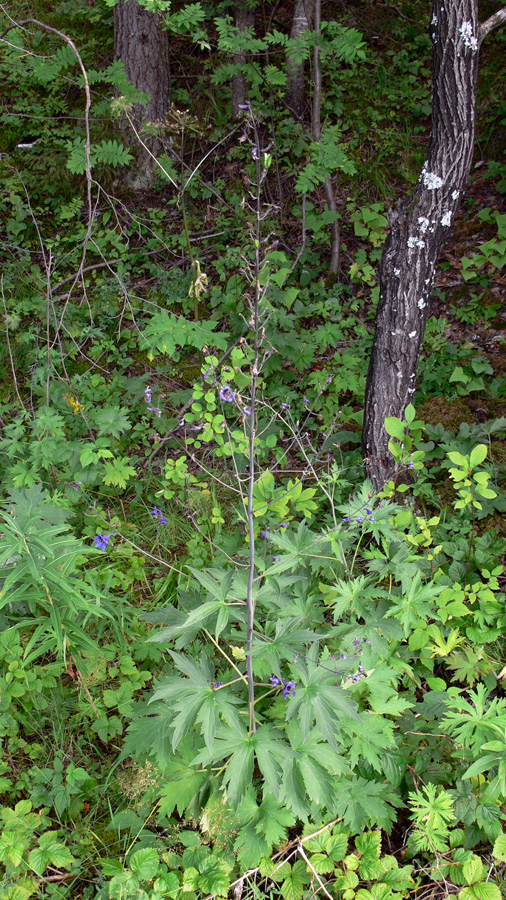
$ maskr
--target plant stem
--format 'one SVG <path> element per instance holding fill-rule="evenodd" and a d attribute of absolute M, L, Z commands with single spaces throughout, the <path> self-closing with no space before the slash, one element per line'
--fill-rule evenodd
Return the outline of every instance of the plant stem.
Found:
<path fill-rule="evenodd" d="M 253 363 L 251 373 L 251 395 L 249 421 L 249 448 L 248 471 L 247 514 L 249 545 L 249 561 L 247 595 L 248 620 L 247 629 L 247 670 L 249 713 L 249 731 L 252 735 L 256 731 L 255 718 L 255 700 L 253 670 L 253 662 L 251 654 L 253 637 L 255 606 L 253 591 L 255 579 L 255 543 L 253 501 L 255 478 L 255 447 L 256 431 L 255 414 L 259 368 L 259 333 L 260 329 L 259 308 L 262 290 L 259 283 L 260 265 L 261 178 L 260 145 L 256 135 L 257 159 L 257 185 L 255 234 L 254 247 L 255 251 L 254 272 L 254 296 L 252 313 L 250 324 L 253 331 Z"/>

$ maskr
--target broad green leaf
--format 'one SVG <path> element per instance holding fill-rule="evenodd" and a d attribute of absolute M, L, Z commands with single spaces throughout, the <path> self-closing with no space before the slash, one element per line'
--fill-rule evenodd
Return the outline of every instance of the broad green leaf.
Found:
<path fill-rule="evenodd" d="M 488 450 L 487 446 L 484 444 L 479 444 L 472 449 L 470 456 L 470 468 L 474 468 L 477 466 L 481 465 L 487 456 Z"/>
<path fill-rule="evenodd" d="M 494 857 L 501 862 L 506 862 L 506 834 L 503 833 L 499 835 L 495 841 L 492 852 Z"/>
<path fill-rule="evenodd" d="M 157 851 L 153 848 L 142 848 L 134 853 L 129 864 L 131 869 L 140 880 L 151 881 L 156 875 L 159 865 L 159 859 Z"/>

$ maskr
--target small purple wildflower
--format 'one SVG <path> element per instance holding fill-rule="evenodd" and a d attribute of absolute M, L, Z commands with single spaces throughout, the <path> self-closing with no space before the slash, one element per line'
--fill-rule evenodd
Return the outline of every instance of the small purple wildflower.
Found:
<path fill-rule="evenodd" d="M 369 519 L 371 523 L 376 523 L 376 521 L 374 517 L 372 516 L 370 516 Z"/>
<path fill-rule="evenodd" d="M 209 369 L 204 373 L 203 377 L 205 381 L 211 377 L 211 369 Z"/>
<path fill-rule="evenodd" d="M 271 676 L 270 679 L 270 681 L 274 688 L 280 684 L 280 680 L 279 678 L 275 676 Z"/>
<path fill-rule="evenodd" d="M 158 518 L 158 509 L 155 505 L 153 509 L 153 510 L 150 514 L 152 517 L 157 518 Z"/>
<path fill-rule="evenodd" d="M 239 104 L 239 109 L 245 110 L 249 110 L 250 108 L 250 102 L 246 102 L 242 104 Z"/>
<path fill-rule="evenodd" d="M 357 523 L 361 524 L 363 521 L 363 517 L 361 516 L 357 516 Z"/>
<path fill-rule="evenodd" d="M 160 524 L 165 525 L 167 524 L 167 522 L 164 517 L 163 514 L 163 513 L 160 509 L 159 518 Z"/>
<path fill-rule="evenodd" d="M 144 393 L 145 398 L 146 402 L 150 404 L 152 399 L 152 391 L 150 387 L 151 386 L 147 386 Z"/>
<path fill-rule="evenodd" d="M 303 401 L 303 406 L 305 407 L 309 406 L 309 400 L 308 398 L 304 396 Z"/>
<path fill-rule="evenodd" d="M 283 696 L 286 701 L 291 696 L 296 696 L 295 683 L 293 682 L 282 679 L 283 683 Z"/>
<path fill-rule="evenodd" d="M 341 659 L 345 660 L 347 658 L 346 654 L 342 653 L 341 652 L 340 657 Z"/>
<path fill-rule="evenodd" d="M 414 462 L 412 461 L 410 461 L 407 467 L 407 468 L 412 469 L 414 468 Z"/>
<path fill-rule="evenodd" d="M 150 515 L 156 519 L 160 522 L 160 524 L 164 525 L 168 524 L 164 517 L 163 513 L 161 509 L 159 509 L 155 506 L 152 511 Z"/>
<path fill-rule="evenodd" d="M 251 151 L 251 158 L 254 160 L 258 160 L 259 158 L 259 154 L 258 149 L 257 147 L 253 147 Z"/>
<path fill-rule="evenodd" d="M 353 641 L 353 645 L 356 647 L 357 647 L 361 645 L 361 640 L 357 638 L 359 637 L 356 634 Z"/>
<path fill-rule="evenodd" d="M 280 523 L 279 527 L 283 529 L 287 529 L 289 527 L 288 524 L 284 523 Z"/>
<path fill-rule="evenodd" d="M 94 538 L 95 548 L 104 551 L 107 549 L 108 542 L 114 533 L 109 533 L 111 534 L 105 535 L 100 533 Z"/>
<path fill-rule="evenodd" d="M 260 536 L 266 540 L 268 539 L 268 535 L 267 531 L 263 530 L 260 532 Z"/>
<path fill-rule="evenodd" d="M 368 516 L 372 515 L 372 510 L 370 509 L 366 509 L 365 511 Z"/>
<path fill-rule="evenodd" d="M 244 413 L 246 416 L 250 416 L 251 414 L 251 408 L 247 406 L 245 406 L 244 409 Z"/>
<path fill-rule="evenodd" d="M 346 523 L 350 522 L 350 517 L 343 517 L 343 520 L 342 521 Z"/>
<path fill-rule="evenodd" d="M 271 556 L 272 561 L 275 562 L 279 562 L 280 560 L 280 556 Z"/>
<path fill-rule="evenodd" d="M 77 481 L 73 483 L 77 486 L 79 486 L 83 485 L 83 482 L 82 481 Z"/>
<path fill-rule="evenodd" d="M 232 402 L 235 400 L 236 394 L 230 387 L 229 385 L 224 385 L 219 392 L 219 396 L 222 401 L 227 402 Z"/>
<path fill-rule="evenodd" d="M 290 408 L 290 404 L 284 402 L 282 403 L 281 404 L 281 410 L 286 411 L 288 411 Z"/>

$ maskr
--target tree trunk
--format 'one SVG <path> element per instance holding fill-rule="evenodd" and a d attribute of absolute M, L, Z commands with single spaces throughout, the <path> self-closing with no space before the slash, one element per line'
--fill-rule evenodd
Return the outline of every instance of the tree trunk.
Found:
<path fill-rule="evenodd" d="M 295 55 L 290 55 L 287 64 L 288 78 L 285 96 L 285 102 L 293 117 L 299 119 L 303 116 L 305 105 L 305 62 Z M 290 37 L 292 41 L 302 40 L 307 31 L 311 30 L 313 24 L 315 0 L 295 0 L 294 12 Z"/>
<path fill-rule="evenodd" d="M 240 107 L 245 104 L 246 96 L 246 83 L 244 74 L 241 70 L 233 76 L 232 89 L 232 111 L 234 116 L 238 116 L 243 114 Z M 246 9 L 240 2 L 235 9 L 235 26 L 238 31 L 242 32 L 254 27 L 254 15 L 253 11 Z M 242 51 L 234 54 L 234 63 L 238 66 L 244 67 L 247 60 L 246 52 Z"/>
<path fill-rule="evenodd" d="M 133 115 L 139 124 L 156 123 L 163 123 L 170 107 L 169 37 L 167 32 L 162 29 L 160 17 L 143 8 L 134 0 L 121 0 L 114 8 L 114 57 L 123 63 L 128 80 L 140 91 L 150 95 L 147 104 L 134 104 Z M 158 138 L 146 138 L 146 144 L 155 155 L 162 151 L 162 141 Z"/>
<path fill-rule="evenodd" d="M 413 397 L 432 284 L 438 258 L 443 245 L 448 236 L 466 186 L 472 161 L 475 130 L 479 46 L 482 39 L 492 28 L 504 21 L 504 10 L 479 27 L 476 0 L 434 0 L 430 29 L 433 45 L 432 125 L 428 155 L 413 194 L 389 214 L 390 230 L 379 267 L 380 298 L 376 319 L 376 329 L 367 378 L 362 443 L 362 451 L 368 474 L 376 491 L 397 474 L 388 446 L 389 438 L 384 428 L 385 416 L 403 418 L 406 407 Z"/>

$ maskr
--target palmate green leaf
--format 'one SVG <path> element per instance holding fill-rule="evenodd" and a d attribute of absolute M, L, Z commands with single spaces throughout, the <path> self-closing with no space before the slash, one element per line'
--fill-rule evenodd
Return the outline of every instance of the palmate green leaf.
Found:
<path fill-rule="evenodd" d="M 197 794 L 209 779 L 209 774 L 198 765 L 193 762 L 197 747 L 194 736 L 188 736 L 179 745 L 177 755 L 170 754 L 166 759 L 160 753 L 160 764 L 164 777 L 164 784 L 160 791 L 160 815 L 171 816 L 175 808 L 181 817 L 190 805 Z"/>
<path fill-rule="evenodd" d="M 291 698 L 287 708 L 286 720 L 296 717 L 301 727 L 303 734 L 306 738 L 316 721 L 320 732 L 337 753 L 338 747 L 336 737 L 342 720 L 352 718 L 360 720 L 357 711 L 357 705 L 342 688 L 334 684 L 336 676 L 331 666 L 331 660 L 324 656 L 321 662 L 318 645 L 314 643 L 304 658 L 300 658 L 292 663 L 292 668 L 297 674 L 297 691 L 295 697 Z"/>
<path fill-rule="evenodd" d="M 351 766 L 355 767 L 361 760 L 365 760 L 378 772 L 383 773 L 383 755 L 386 750 L 395 747 L 394 726 L 392 722 L 367 712 L 362 712 L 360 724 L 355 721 L 351 721 L 343 727 L 343 736 L 342 740 L 347 749 L 347 757 Z"/>
<path fill-rule="evenodd" d="M 271 725 L 262 725 L 257 730 L 252 738 L 258 765 L 264 777 L 267 790 L 277 799 L 281 797 L 283 769 L 293 754 L 290 746 Z"/>
<path fill-rule="evenodd" d="M 121 434 L 127 432 L 131 427 L 131 423 L 128 414 L 128 410 L 125 408 L 106 406 L 106 407 L 97 409 L 94 413 L 93 418 L 95 426 L 98 427 L 98 436 L 109 435 L 115 438 L 119 438 Z"/>
<path fill-rule="evenodd" d="M 226 768 L 223 778 L 223 784 L 226 796 L 230 801 L 235 810 L 238 806 L 252 780 L 255 754 L 253 740 L 243 723 L 239 722 L 239 729 L 233 729 L 229 727 L 221 727 L 211 747 L 199 752 L 192 762 L 196 765 L 225 764 Z"/>
<path fill-rule="evenodd" d="M 256 833 L 264 837 L 270 852 L 272 847 L 280 844 L 286 839 L 287 833 L 287 829 L 295 824 L 295 817 L 290 811 L 286 809 L 283 803 L 279 802 L 270 794 L 265 795 L 258 809 L 258 814 L 255 818 L 254 826 Z"/>
<path fill-rule="evenodd" d="M 305 740 L 302 731 L 298 724 L 292 719 L 287 728 L 287 733 L 293 752 L 293 757 L 285 763 L 283 777 L 284 796 L 287 805 L 299 818 L 306 819 L 311 810 L 312 802 L 321 808 L 332 806 L 336 776 L 349 774 L 350 770 L 345 760 L 326 743 L 317 729 L 313 729 Z"/>
<path fill-rule="evenodd" d="M 314 642 L 317 636 L 314 632 L 307 629 L 301 628 L 301 617 L 290 617 L 285 619 L 276 621 L 275 632 L 274 636 L 255 638 L 253 644 L 251 654 L 254 658 L 260 657 L 266 660 L 273 672 L 278 671 L 283 660 L 293 660 L 294 655 L 303 651 L 306 645 Z"/>
<path fill-rule="evenodd" d="M 337 780 L 335 795 L 336 797 L 334 809 L 335 814 L 343 817 L 345 823 L 349 825 L 353 832 L 360 833 L 366 828 L 376 825 L 389 832 L 392 824 L 396 817 L 394 806 L 399 806 L 400 802 L 392 791 L 389 785 L 380 783 L 360 777 L 356 777 L 352 779 L 341 779 Z"/>

